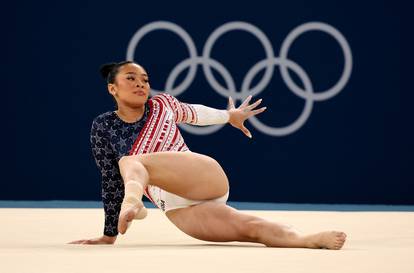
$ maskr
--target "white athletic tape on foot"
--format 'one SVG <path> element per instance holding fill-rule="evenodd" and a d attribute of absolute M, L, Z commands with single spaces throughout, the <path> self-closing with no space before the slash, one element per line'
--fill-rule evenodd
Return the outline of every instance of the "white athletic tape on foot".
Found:
<path fill-rule="evenodd" d="M 125 211 L 123 210 L 133 207 L 138 207 L 139 209 L 138 213 L 135 215 L 134 219 L 142 219 L 146 217 L 147 215 L 147 210 L 144 206 L 142 200 L 141 201 L 143 194 L 143 188 L 141 184 L 135 181 L 128 181 L 125 185 L 125 194 L 121 207 L 121 211 Z"/>

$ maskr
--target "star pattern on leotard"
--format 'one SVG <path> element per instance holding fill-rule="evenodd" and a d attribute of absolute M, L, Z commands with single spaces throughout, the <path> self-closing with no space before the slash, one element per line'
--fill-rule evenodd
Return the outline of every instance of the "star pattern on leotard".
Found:
<path fill-rule="evenodd" d="M 102 199 L 105 200 L 109 198 L 109 194 L 110 196 L 111 194 L 104 190 L 102 190 L 101 193 Z"/>
<path fill-rule="evenodd" d="M 110 211 L 116 211 L 115 208 L 116 210 L 116 205 L 118 205 L 114 202 L 108 202 L 106 205 L 107 210 Z"/>
<path fill-rule="evenodd" d="M 124 190 L 116 189 L 115 194 L 114 192 L 114 197 L 117 198 L 123 198 L 124 196 Z"/>
<path fill-rule="evenodd" d="M 118 185 L 118 184 L 121 182 L 117 180 L 113 180 L 109 179 L 106 184 L 108 188 L 112 188 L 116 189 Z"/>

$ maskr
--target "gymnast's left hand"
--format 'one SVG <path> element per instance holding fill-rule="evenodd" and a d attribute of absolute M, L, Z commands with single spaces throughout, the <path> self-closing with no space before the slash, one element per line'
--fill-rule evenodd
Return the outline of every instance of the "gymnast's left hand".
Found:
<path fill-rule="evenodd" d="M 233 101 L 231 97 L 229 97 L 229 105 L 228 109 L 229 117 L 229 122 L 232 126 L 241 130 L 247 137 L 252 138 L 252 136 L 250 132 L 244 125 L 245 120 L 262 112 L 266 110 L 266 107 L 262 107 L 258 109 L 254 109 L 262 102 L 262 98 L 253 103 L 253 104 L 248 105 L 253 96 L 248 96 L 246 100 L 237 108 L 235 106 Z"/>
<path fill-rule="evenodd" d="M 116 236 L 112 237 L 103 235 L 104 236 L 92 239 L 84 239 L 70 242 L 67 244 L 90 244 L 94 245 L 99 244 L 114 244 L 116 239 Z"/>

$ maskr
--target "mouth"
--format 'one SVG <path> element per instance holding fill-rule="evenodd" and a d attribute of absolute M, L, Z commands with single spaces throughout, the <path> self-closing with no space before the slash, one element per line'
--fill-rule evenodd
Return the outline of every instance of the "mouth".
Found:
<path fill-rule="evenodd" d="M 134 91 L 133 94 L 135 94 L 139 96 L 146 96 L 146 92 L 142 91 Z"/>

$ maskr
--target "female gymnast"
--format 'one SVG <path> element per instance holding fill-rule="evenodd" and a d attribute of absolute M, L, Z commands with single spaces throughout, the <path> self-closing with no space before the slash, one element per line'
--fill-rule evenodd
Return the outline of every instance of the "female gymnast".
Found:
<path fill-rule="evenodd" d="M 92 150 L 98 167 L 102 175 L 102 196 L 105 214 L 105 222 L 104 235 L 98 238 L 73 241 L 72 244 L 114 244 L 119 233 L 124 234 L 134 219 L 143 219 L 148 213 L 142 202 L 143 194 L 167 215 L 169 220 L 183 232 L 195 238 L 206 241 L 223 242 L 233 241 L 261 243 L 269 247 L 287 247 L 341 249 L 346 239 L 346 234 L 338 231 L 328 231 L 307 235 L 302 235 L 289 226 L 273 222 L 243 213 L 225 204 L 229 193 L 229 184 L 225 173 L 217 161 L 207 156 L 189 151 L 177 126 L 178 123 L 189 123 L 195 125 L 205 125 L 229 123 L 243 132 L 246 136 L 251 137 L 249 130 L 243 125 L 245 120 L 264 111 L 267 107 L 257 108 L 261 99 L 249 105 L 251 97 L 247 98 L 237 109 L 230 97 L 228 110 L 219 110 L 202 105 L 182 103 L 169 94 L 161 94 L 149 98 L 150 88 L 148 75 L 142 66 L 130 61 L 123 62 L 107 64 L 101 67 L 101 74 L 106 79 L 108 90 L 117 103 L 117 110 L 99 115 L 93 122 L 91 133 Z"/>

